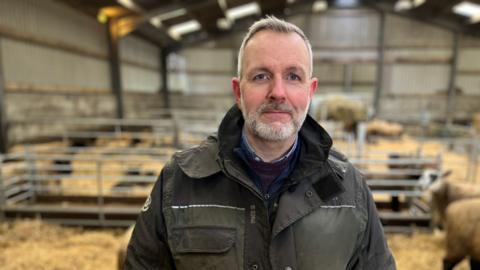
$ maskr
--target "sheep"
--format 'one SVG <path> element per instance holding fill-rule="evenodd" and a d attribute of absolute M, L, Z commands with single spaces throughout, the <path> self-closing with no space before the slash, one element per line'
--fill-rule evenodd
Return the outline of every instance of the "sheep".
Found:
<path fill-rule="evenodd" d="M 445 215 L 446 220 L 446 254 L 443 261 L 443 270 L 452 270 L 456 264 L 463 260 L 466 256 L 470 257 L 471 270 L 480 270 L 480 198 L 475 198 L 473 199 L 463 199 L 452 203 L 447 207 Z"/>
<path fill-rule="evenodd" d="M 404 133 L 404 129 L 402 125 L 395 123 L 376 119 L 371 121 L 367 122 L 367 138 L 371 138 L 373 136 L 381 136 L 385 137 L 398 138 Z"/>
<path fill-rule="evenodd" d="M 427 192 L 427 199 L 430 204 L 432 219 L 432 224 L 441 228 L 445 222 L 445 211 L 448 205 L 453 202 L 458 200 L 470 198 L 480 198 L 480 186 L 472 184 L 466 183 L 455 183 L 447 181 L 444 179 L 439 179 L 428 187 Z"/>
<path fill-rule="evenodd" d="M 331 97 L 323 101 L 321 105 L 327 111 L 318 108 L 316 115 L 316 119 L 324 119 L 324 113 L 326 112 L 327 118 L 335 121 L 342 122 L 346 131 L 352 132 L 356 132 L 356 128 L 358 123 L 367 119 L 367 110 L 366 106 L 363 102 L 356 100 L 352 100 L 342 96 L 334 96 L 336 97 Z"/>
<path fill-rule="evenodd" d="M 126 259 L 127 247 L 134 229 L 134 225 L 133 225 L 128 228 L 128 229 L 122 236 L 121 240 L 120 245 L 117 251 L 117 268 L 118 270 L 122 270 Z"/>

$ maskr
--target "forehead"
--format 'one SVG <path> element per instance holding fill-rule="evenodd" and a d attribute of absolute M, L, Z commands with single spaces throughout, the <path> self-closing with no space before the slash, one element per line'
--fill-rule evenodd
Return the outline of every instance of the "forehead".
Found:
<path fill-rule="evenodd" d="M 245 47 L 244 56 L 244 69 L 255 68 L 259 66 L 286 66 L 303 68 L 307 71 L 309 64 L 309 54 L 307 46 L 304 40 L 296 33 L 280 33 L 268 30 L 264 30 L 255 34 L 248 42 Z"/>

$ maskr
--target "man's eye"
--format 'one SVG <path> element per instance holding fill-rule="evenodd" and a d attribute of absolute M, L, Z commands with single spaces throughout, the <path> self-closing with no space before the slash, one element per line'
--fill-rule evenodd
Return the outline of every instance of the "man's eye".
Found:
<path fill-rule="evenodd" d="M 256 81 L 260 80 L 264 80 L 268 79 L 268 76 L 267 75 L 262 73 L 263 74 L 258 74 L 253 77 L 253 80 Z"/>
<path fill-rule="evenodd" d="M 287 79 L 290 80 L 299 81 L 301 80 L 300 76 L 297 75 L 293 73 L 289 73 L 291 74 L 288 74 Z"/>

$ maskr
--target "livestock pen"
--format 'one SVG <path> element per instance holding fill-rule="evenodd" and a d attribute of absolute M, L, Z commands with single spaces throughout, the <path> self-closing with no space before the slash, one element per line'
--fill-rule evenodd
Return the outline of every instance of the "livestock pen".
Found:
<path fill-rule="evenodd" d="M 144 189 L 133 186 L 142 182 L 151 184 L 157 176 L 141 174 L 145 172 L 160 171 L 163 162 L 176 150 L 172 148 L 145 149 L 96 147 L 68 148 L 54 147 L 55 151 L 48 147 L 39 145 L 32 148 L 31 158 L 37 162 L 46 161 L 49 168 L 41 173 L 42 166 L 38 166 L 36 181 L 23 183 L 37 183 L 36 190 L 37 203 L 46 203 L 55 208 L 32 209 L 19 211 L 14 214 L 13 208 L 5 208 L 3 213 L 8 217 L 18 216 L 43 217 L 44 221 L 21 221 L 3 223 L 1 237 L 4 250 L 0 255 L 0 262 L 5 262 L 6 269 L 23 269 L 21 265 L 27 262 L 39 269 L 69 269 L 68 261 L 77 263 L 81 269 L 115 269 L 115 258 L 111 251 L 119 245 L 121 229 L 109 229 L 97 230 L 59 227 L 43 223 L 50 221 L 64 224 L 125 226 L 131 224 L 145 197 L 148 187 Z M 378 174 L 388 167 L 389 160 L 386 153 L 393 151 L 400 153 L 417 153 L 420 146 L 424 155 L 436 157 L 441 152 L 442 170 L 452 170 L 451 181 L 468 181 L 466 173 L 470 156 L 466 153 L 458 153 L 458 150 L 434 141 L 420 141 L 404 136 L 401 140 L 379 140 L 374 144 L 365 144 L 366 152 L 370 152 L 370 160 L 375 160 L 383 156 L 382 164 L 371 164 L 371 169 L 375 169 Z M 395 255 L 400 269 L 432 269 L 439 268 L 443 254 L 444 239 L 442 233 L 419 232 L 414 224 L 408 224 L 408 234 L 388 234 L 389 243 Z M 131 208 L 130 218 L 126 215 L 120 215 L 122 222 L 112 218 L 111 206 L 119 207 L 123 202 L 114 201 L 120 197 L 130 206 L 137 205 Z M 29 166 L 23 168 L 17 154 L 17 161 L 5 162 L 2 168 L 3 177 L 14 172 L 21 172 Z M 32 249 L 31 259 L 13 260 L 5 259 L 20 251 L 20 247 Z M 73 214 L 65 215 L 69 209 L 78 209 L 79 204 L 89 205 L 91 211 L 88 219 L 82 220 L 86 213 L 77 212 Z M 377 194 L 380 211 L 391 208 L 390 201 L 384 194 Z M 45 259 L 47 247 L 57 251 L 51 254 L 58 257 L 65 256 L 66 260 Z M 66 153 L 70 153 L 70 165 L 51 163 L 61 157 L 66 157 Z M 81 181 L 74 180 L 75 172 L 81 170 L 89 171 L 90 176 L 83 175 Z M 143 165 L 145 160 L 153 161 L 152 166 L 138 169 L 139 159 Z M 19 205 L 23 207 L 33 206 L 33 197 Z M 87 262 L 80 262 L 83 246 Z M 425 163 L 438 162 L 437 158 L 425 160 Z M 409 209 L 406 201 L 402 203 L 402 210 Z M 42 236 L 56 239 L 54 243 L 46 244 L 50 241 Z M 69 260 L 70 252 L 75 252 L 76 257 Z M 457 269 L 468 269 L 465 262 Z M 97 244 L 91 244 L 89 239 L 96 239 Z M 372 187 L 375 195 L 375 185 L 380 183 L 373 182 Z M 61 186 L 54 181 L 63 179 Z M 337 141 L 336 146 L 342 148 L 341 142 Z M 64 248 L 70 244 L 78 247 Z M 108 175 L 115 170 L 117 175 Z M 352 162 L 360 162 L 353 157 Z M 393 163 L 404 163 L 398 160 Z M 117 160 L 119 154 L 123 158 Z M 133 171 L 131 166 L 138 168 Z M 102 183 L 99 188 L 99 178 Z M 139 158 L 143 153 L 144 159 Z"/>

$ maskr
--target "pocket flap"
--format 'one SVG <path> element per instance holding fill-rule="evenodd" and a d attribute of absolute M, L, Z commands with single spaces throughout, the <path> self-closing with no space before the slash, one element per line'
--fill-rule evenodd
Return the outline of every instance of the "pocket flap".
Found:
<path fill-rule="evenodd" d="M 177 227 L 172 229 L 172 235 L 174 250 L 179 253 L 223 253 L 229 250 L 234 245 L 236 228 L 215 226 L 189 226 L 187 227 Z"/>

